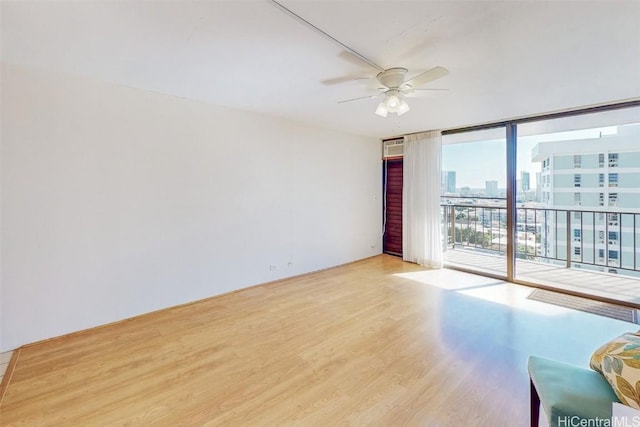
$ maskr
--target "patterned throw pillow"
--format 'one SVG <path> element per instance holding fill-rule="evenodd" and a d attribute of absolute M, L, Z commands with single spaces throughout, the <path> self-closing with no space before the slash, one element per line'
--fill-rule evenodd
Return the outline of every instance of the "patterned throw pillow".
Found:
<path fill-rule="evenodd" d="M 591 358 L 590 363 L 591 368 L 603 374 L 622 403 L 633 408 L 640 409 L 640 331 L 633 333 L 629 332 L 617 337 L 603 345 L 595 351 Z"/>

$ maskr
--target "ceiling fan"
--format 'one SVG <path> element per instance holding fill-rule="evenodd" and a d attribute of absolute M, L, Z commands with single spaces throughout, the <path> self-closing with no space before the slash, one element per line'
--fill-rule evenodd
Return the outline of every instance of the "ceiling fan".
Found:
<path fill-rule="evenodd" d="M 438 66 L 419 74 L 406 81 L 408 70 L 400 67 L 392 68 L 381 71 L 376 75 L 376 79 L 383 87 L 379 88 L 379 94 L 340 101 L 338 103 L 344 103 L 359 100 L 376 98 L 383 95 L 384 97 L 374 113 L 385 118 L 389 113 L 395 113 L 399 116 L 409 111 L 410 108 L 405 98 L 414 94 L 418 91 L 435 90 L 447 90 L 445 89 L 431 89 L 415 88 L 445 76 L 449 73 L 444 67 Z"/>
<path fill-rule="evenodd" d="M 395 113 L 399 116 L 408 112 L 410 108 L 405 98 L 415 95 L 418 91 L 439 90 L 447 89 L 427 89 L 418 87 L 450 74 L 446 68 L 438 66 L 423 72 L 407 80 L 408 69 L 401 67 L 397 67 L 385 69 L 314 25 L 284 6 L 276 0 L 269 0 L 278 8 L 337 44 L 359 60 L 376 69 L 378 73 L 375 77 L 382 87 L 378 88 L 379 92 L 373 95 L 339 101 L 338 103 L 343 103 L 367 99 L 371 99 L 384 96 L 374 113 L 385 118 L 390 113 Z M 346 79 L 334 79 L 334 82 L 342 82 Z"/>

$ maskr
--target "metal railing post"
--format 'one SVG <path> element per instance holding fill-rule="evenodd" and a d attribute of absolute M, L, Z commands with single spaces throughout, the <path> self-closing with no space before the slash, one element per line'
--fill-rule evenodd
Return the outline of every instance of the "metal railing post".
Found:
<path fill-rule="evenodd" d="M 456 220 L 455 209 L 453 205 L 451 207 L 451 232 L 453 237 L 452 238 L 452 248 L 455 249 L 456 243 L 456 231 L 455 222 Z"/>
<path fill-rule="evenodd" d="M 570 252 L 571 244 L 571 211 L 567 209 L 566 216 L 566 268 L 570 268 L 571 266 L 571 250 Z"/>
<path fill-rule="evenodd" d="M 637 240 L 636 235 L 637 237 L 636 220 L 637 214 L 633 214 L 633 269 L 636 270 L 638 269 L 637 264 Z"/>

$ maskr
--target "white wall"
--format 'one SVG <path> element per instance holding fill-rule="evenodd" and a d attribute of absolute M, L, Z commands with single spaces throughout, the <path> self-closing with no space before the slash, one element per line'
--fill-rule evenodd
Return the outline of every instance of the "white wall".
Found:
<path fill-rule="evenodd" d="M 1 177 L 0 352 L 28 343 L 283 277 L 295 275 L 367 257 L 381 252 L 381 190 L 379 141 L 306 126 L 282 120 L 95 81 L 4 64 L 2 68 Z"/>

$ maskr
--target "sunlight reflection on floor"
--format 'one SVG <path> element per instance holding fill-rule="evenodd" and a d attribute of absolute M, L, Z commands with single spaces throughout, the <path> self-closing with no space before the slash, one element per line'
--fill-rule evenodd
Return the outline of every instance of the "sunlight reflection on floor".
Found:
<path fill-rule="evenodd" d="M 503 282 L 502 284 L 481 288 L 460 290 L 456 292 L 466 295 L 497 303 L 543 315 L 552 316 L 560 315 L 574 312 L 574 310 L 554 305 L 528 299 L 529 294 L 532 292 L 533 288 Z"/>
<path fill-rule="evenodd" d="M 396 276 L 448 290 L 454 290 L 471 288 L 483 286 L 487 286 L 499 284 L 504 282 L 496 279 L 468 273 L 449 269 L 436 269 L 432 270 L 428 270 L 393 274 Z"/>
<path fill-rule="evenodd" d="M 527 299 L 533 288 L 509 283 L 497 279 L 449 269 L 437 269 L 412 272 L 398 273 L 394 275 L 400 277 L 443 289 L 492 302 L 548 316 L 555 316 L 574 312 L 574 310 Z"/>

